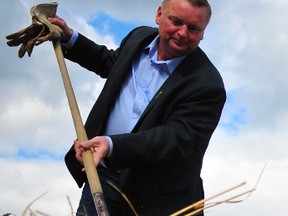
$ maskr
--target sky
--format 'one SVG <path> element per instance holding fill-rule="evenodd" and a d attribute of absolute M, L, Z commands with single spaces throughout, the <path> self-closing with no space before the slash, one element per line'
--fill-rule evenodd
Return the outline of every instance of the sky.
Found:
<path fill-rule="evenodd" d="M 210 197 L 243 182 L 247 184 L 213 201 L 220 201 L 254 188 L 261 174 L 256 191 L 243 201 L 238 203 L 227 203 L 206 210 L 206 216 L 268 216 L 272 215 L 283 216 L 288 214 L 287 196 L 288 186 L 288 147 L 287 143 L 288 133 L 288 77 L 287 73 L 288 63 L 288 30 L 287 19 L 288 1 L 278 0 L 252 0 L 248 1 L 238 0 L 211 0 L 213 15 L 205 33 L 205 38 L 199 45 L 206 53 L 222 75 L 228 96 L 219 125 L 215 131 L 204 159 L 202 174 L 206 197 Z M 32 0 L 0 0 L 1 29 L 0 34 L 0 199 L 0 215 L 11 213 L 18 216 L 35 199 L 46 192 L 48 192 L 31 206 L 34 211 L 38 210 L 50 215 L 71 215 L 71 208 L 76 211 L 81 192 L 67 170 L 63 158 L 76 136 L 71 116 L 53 48 L 51 41 L 34 48 L 31 58 L 26 55 L 20 59 L 17 54 L 19 47 L 7 47 L 5 36 L 31 25 L 30 7 L 45 2 Z M 95 0 L 75 1 L 59 0 L 57 14 L 65 19 L 69 26 L 98 43 L 113 49 L 117 48 L 123 37 L 136 26 L 143 25 L 155 26 L 154 17 L 161 0 Z M 86 119 L 104 84 L 103 80 L 74 63 L 66 61 L 68 69 L 83 121 Z"/>

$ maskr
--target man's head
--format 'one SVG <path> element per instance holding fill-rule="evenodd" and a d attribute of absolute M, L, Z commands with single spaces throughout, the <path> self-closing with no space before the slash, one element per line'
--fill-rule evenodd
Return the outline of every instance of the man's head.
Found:
<path fill-rule="evenodd" d="M 156 22 L 159 26 L 159 33 L 160 37 L 158 59 L 161 60 L 165 60 L 177 57 L 186 55 L 193 51 L 197 47 L 204 36 L 204 31 L 206 27 L 209 22 L 211 15 L 211 8 L 207 0 L 164 0 L 161 6 L 158 8 L 156 16 Z"/>

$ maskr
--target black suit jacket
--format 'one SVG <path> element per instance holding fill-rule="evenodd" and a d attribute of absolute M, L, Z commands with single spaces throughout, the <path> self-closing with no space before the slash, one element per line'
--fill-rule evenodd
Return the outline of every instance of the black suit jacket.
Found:
<path fill-rule="evenodd" d="M 202 180 L 200 176 L 203 157 L 213 132 L 217 125 L 226 99 L 226 95 L 221 76 L 202 50 L 198 48 L 188 55 L 169 77 L 161 87 L 149 104 L 131 133 L 116 135 L 111 136 L 114 146 L 112 157 L 106 160 L 111 169 L 121 170 L 121 189 L 128 197 L 141 215 L 167 215 L 204 198 Z M 107 79 L 104 87 L 89 115 L 85 126 L 88 137 L 92 138 L 97 135 L 104 135 L 108 116 L 116 100 L 122 84 L 131 72 L 131 67 L 134 57 L 158 35 L 157 29 L 148 27 L 141 27 L 132 31 L 122 42 L 118 50 L 109 50 L 104 46 L 97 45 L 80 34 L 75 46 L 64 56 L 71 60 Z M 74 149 L 72 147 L 65 157 L 67 166 L 80 188 L 87 177 L 81 172 L 82 166 L 76 161 Z"/>

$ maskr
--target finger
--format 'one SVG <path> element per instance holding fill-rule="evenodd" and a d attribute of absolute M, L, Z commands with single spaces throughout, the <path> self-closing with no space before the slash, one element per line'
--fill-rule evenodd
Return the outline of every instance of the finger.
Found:
<path fill-rule="evenodd" d="M 93 156 L 95 165 L 97 167 L 99 165 L 101 158 L 99 158 L 99 156 L 98 152 L 94 151 L 96 152 L 93 152 Z"/>
<path fill-rule="evenodd" d="M 59 25 L 60 26 L 64 26 L 65 25 L 65 21 L 61 18 L 58 16 L 54 16 L 56 17 L 48 17 L 47 20 L 51 22 L 53 24 Z"/>
<path fill-rule="evenodd" d="M 82 164 L 83 164 L 82 150 L 81 152 L 81 150 L 77 150 L 75 156 L 78 161 Z"/>
<path fill-rule="evenodd" d="M 76 139 L 74 142 L 74 147 L 75 155 L 76 159 L 81 163 L 79 164 L 83 164 L 82 150 L 80 144 Z"/>
<path fill-rule="evenodd" d="M 76 153 L 78 149 L 81 149 L 80 142 L 76 140 L 74 140 L 74 149 Z"/>
<path fill-rule="evenodd" d="M 85 149 L 89 149 L 93 148 L 93 150 L 95 146 L 96 148 L 97 143 L 90 140 L 87 141 L 79 142 L 80 147 L 84 148 Z"/>

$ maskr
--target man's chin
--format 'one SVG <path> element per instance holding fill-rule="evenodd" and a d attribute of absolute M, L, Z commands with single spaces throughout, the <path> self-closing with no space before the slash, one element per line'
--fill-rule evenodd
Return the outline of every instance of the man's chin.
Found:
<path fill-rule="evenodd" d="M 172 45 L 171 43 L 171 49 L 178 53 L 187 53 L 189 49 L 186 45 L 178 44 L 177 43 L 173 43 Z"/>
<path fill-rule="evenodd" d="M 174 55 L 179 57 L 182 56 L 187 55 L 189 52 L 189 50 L 185 49 L 181 49 L 177 48 L 179 49 L 173 48 L 173 53 L 176 54 Z"/>

